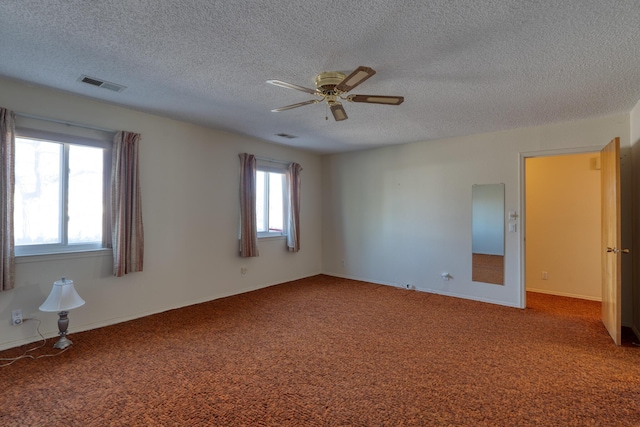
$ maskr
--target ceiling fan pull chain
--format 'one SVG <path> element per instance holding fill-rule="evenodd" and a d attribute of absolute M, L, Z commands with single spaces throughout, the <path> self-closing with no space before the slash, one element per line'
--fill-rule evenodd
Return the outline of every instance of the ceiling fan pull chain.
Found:
<path fill-rule="evenodd" d="M 328 121 L 328 104 L 325 103 L 325 120 Z"/>

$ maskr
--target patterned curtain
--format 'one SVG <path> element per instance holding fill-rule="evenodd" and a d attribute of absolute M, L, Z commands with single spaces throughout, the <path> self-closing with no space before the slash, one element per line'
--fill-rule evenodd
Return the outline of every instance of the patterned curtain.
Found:
<path fill-rule="evenodd" d="M 240 162 L 240 245 L 239 252 L 241 257 L 258 257 L 259 255 L 257 244 L 256 204 L 256 160 L 254 155 L 243 153 L 239 154 Z"/>
<path fill-rule="evenodd" d="M 300 249 L 300 193 L 300 172 L 302 171 L 302 167 L 296 163 L 291 163 L 288 168 L 287 179 L 287 186 L 289 202 L 287 241 L 287 247 L 290 252 L 298 252 Z"/>
<path fill-rule="evenodd" d="M 1 229 L 0 256 L 1 260 L 0 265 L 0 291 L 13 289 L 14 285 L 14 271 L 15 267 L 14 248 L 14 232 L 13 223 L 14 215 L 15 167 L 15 117 L 13 112 L 4 108 L 0 108 L 0 149 L 2 165 L 1 166 L 0 189 L 2 193 L 0 203 L 1 207 L 0 218 Z"/>
<path fill-rule="evenodd" d="M 111 216 L 112 226 L 112 243 L 114 258 L 113 274 L 119 277 L 129 273 L 143 271 L 144 238 L 138 165 L 138 147 L 140 139 L 140 134 L 121 131 L 117 133 L 114 139 L 112 158 L 111 192 L 112 208 Z"/>

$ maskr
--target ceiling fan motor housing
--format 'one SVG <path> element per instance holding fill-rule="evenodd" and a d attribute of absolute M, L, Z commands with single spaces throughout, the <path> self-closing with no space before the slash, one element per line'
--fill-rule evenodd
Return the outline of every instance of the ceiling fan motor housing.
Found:
<path fill-rule="evenodd" d="M 325 72 L 318 74 L 315 78 L 315 83 L 317 90 L 323 93 L 329 92 L 334 90 L 336 86 L 345 79 L 346 75 L 342 73 L 338 72 L 331 72 Z"/>

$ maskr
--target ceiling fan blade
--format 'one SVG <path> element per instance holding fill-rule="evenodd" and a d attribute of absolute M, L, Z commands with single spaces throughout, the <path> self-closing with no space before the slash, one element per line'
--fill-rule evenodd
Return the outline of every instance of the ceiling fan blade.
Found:
<path fill-rule="evenodd" d="M 392 96 L 370 95 L 350 95 L 347 99 L 352 102 L 370 103 L 392 105 L 399 105 L 404 102 L 404 97 L 400 96 Z"/>
<path fill-rule="evenodd" d="M 319 102 L 320 102 L 320 100 L 314 99 L 308 101 L 297 103 L 271 110 L 273 112 L 280 112 L 299 107 L 306 105 L 315 104 Z"/>
<path fill-rule="evenodd" d="M 318 94 L 317 90 L 304 87 L 294 84 L 278 80 L 267 80 L 266 83 L 285 88 L 298 90 L 304 92 L 315 95 Z"/>
<path fill-rule="evenodd" d="M 348 92 L 375 74 L 376 72 L 371 68 L 363 66 L 360 66 L 344 79 L 336 86 L 336 90 L 343 92 Z"/>
<path fill-rule="evenodd" d="M 331 104 L 330 108 L 335 120 L 338 121 L 346 120 L 348 117 L 341 103 L 337 102 Z"/>

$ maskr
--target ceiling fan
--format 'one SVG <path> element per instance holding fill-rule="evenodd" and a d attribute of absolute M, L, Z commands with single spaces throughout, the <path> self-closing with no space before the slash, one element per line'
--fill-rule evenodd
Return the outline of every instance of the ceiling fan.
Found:
<path fill-rule="evenodd" d="M 267 83 L 285 88 L 298 90 L 319 97 L 319 99 L 314 99 L 270 110 L 274 112 L 280 112 L 306 105 L 315 104 L 322 102 L 326 100 L 336 121 L 346 120 L 348 117 L 340 101 L 368 103 L 390 105 L 399 105 L 404 101 L 404 97 L 400 96 L 366 95 L 347 95 L 347 93 L 377 73 L 370 67 L 360 66 L 347 76 L 344 73 L 332 71 L 319 73 L 315 78 L 315 83 L 316 89 L 308 88 L 279 80 L 267 80 Z"/>

